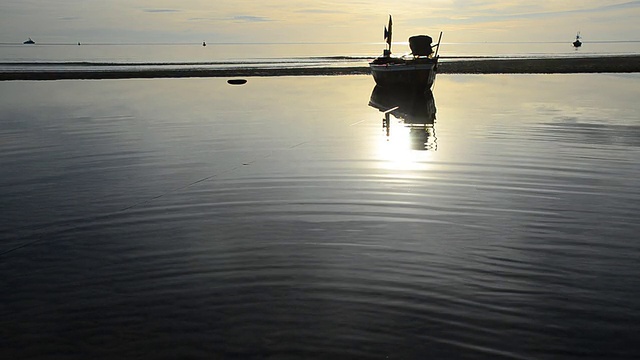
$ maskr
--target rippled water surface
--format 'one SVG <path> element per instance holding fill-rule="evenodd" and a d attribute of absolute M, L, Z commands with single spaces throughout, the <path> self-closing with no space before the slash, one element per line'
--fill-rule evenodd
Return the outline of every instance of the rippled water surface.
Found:
<path fill-rule="evenodd" d="M 640 223 L 640 104 L 639 75 L 600 75 L 439 76 L 431 98 L 419 99 L 419 106 L 438 109 L 435 122 L 409 128 L 411 114 L 392 113 L 389 128 L 383 128 L 381 109 L 395 101 L 377 93 L 369 76 L 250 78 L 246 86 L 232 87 L 222 79 L 163 79 L 0 83 L 0 354 L 2 358 L 132 359 L 137 358 L 391 358 L 584 359 L 638 358 L 640 354 Z"/>

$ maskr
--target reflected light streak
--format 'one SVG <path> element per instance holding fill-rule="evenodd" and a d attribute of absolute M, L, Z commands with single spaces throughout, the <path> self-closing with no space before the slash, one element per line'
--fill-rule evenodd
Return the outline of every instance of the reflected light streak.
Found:
<path fill-rule="evenodd" d="M 383 129 L 377 149 L 377 157 L 382 168 L 390 170 L 409 171 L 424 171 L 433 169 L 433 162 L 435 154 L 433 150 L 416 149 L 415 140 L 415 131 L 426 131 L 422 128 L 414 128 L 412 129 L 393 117 L 390 122 L 390 128 L 386 136 L 387 129 Z"/>

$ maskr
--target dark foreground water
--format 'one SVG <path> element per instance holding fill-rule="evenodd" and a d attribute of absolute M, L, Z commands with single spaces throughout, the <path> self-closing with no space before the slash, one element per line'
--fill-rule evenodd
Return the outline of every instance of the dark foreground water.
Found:
<path fill-rule="evenodd" d="M 201 359 L 224 358 L 263 359 L 333 358 L 450 359 L 607 359 L 640 357 L 640 127 L 639 74 L 601 75 L 476 76 L 440 76 L 423 109 L 438 108 L 435 124 L 409 129 L 392 116 L 388 136 L 382 126 L 382 114 L 373 106 L 395 101 L 375 93 L 371 77 L 252 78 L 242 87 L 227 86 L 225 79 L 5 82 L 0 85 L 0 359 Z"/>

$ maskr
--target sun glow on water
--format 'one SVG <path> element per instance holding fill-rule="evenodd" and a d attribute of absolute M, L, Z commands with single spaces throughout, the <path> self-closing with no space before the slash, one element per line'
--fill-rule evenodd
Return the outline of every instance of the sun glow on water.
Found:
<path fill-rule="evenodd" d="M 378 144 L 377 151 L 381 166 L 386 169 L 404 171 L 423 171 L 433 169 L 433 161 L 436 155 L 437 145 L 433 127 L 427 126 L 407 126 L 403 123 L 395 119 L 391 119 L 389 126 L 384 128 Z"/>

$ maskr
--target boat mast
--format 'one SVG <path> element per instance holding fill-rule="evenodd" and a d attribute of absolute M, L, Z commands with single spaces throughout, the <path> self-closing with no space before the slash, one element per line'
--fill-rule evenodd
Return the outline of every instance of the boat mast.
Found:
<path fill-rule="evenodd" d="M 384 33 L 384 37 L 388 46 L 388 47 L 387 51 L 389 55 L 391 54 L 392 34 L 392 18 L 390 14 L 389 16 L 389 20 L 388 25 L 385 29 Z"/>
<path fill-rule="evenodd" d="M 437 58 L 440 45 L 442 36 L 442 33 L 443 35 L 442 30 L 439 35 L 439 36 L 436 49 L 434 56 L 434 58 Z"/>

